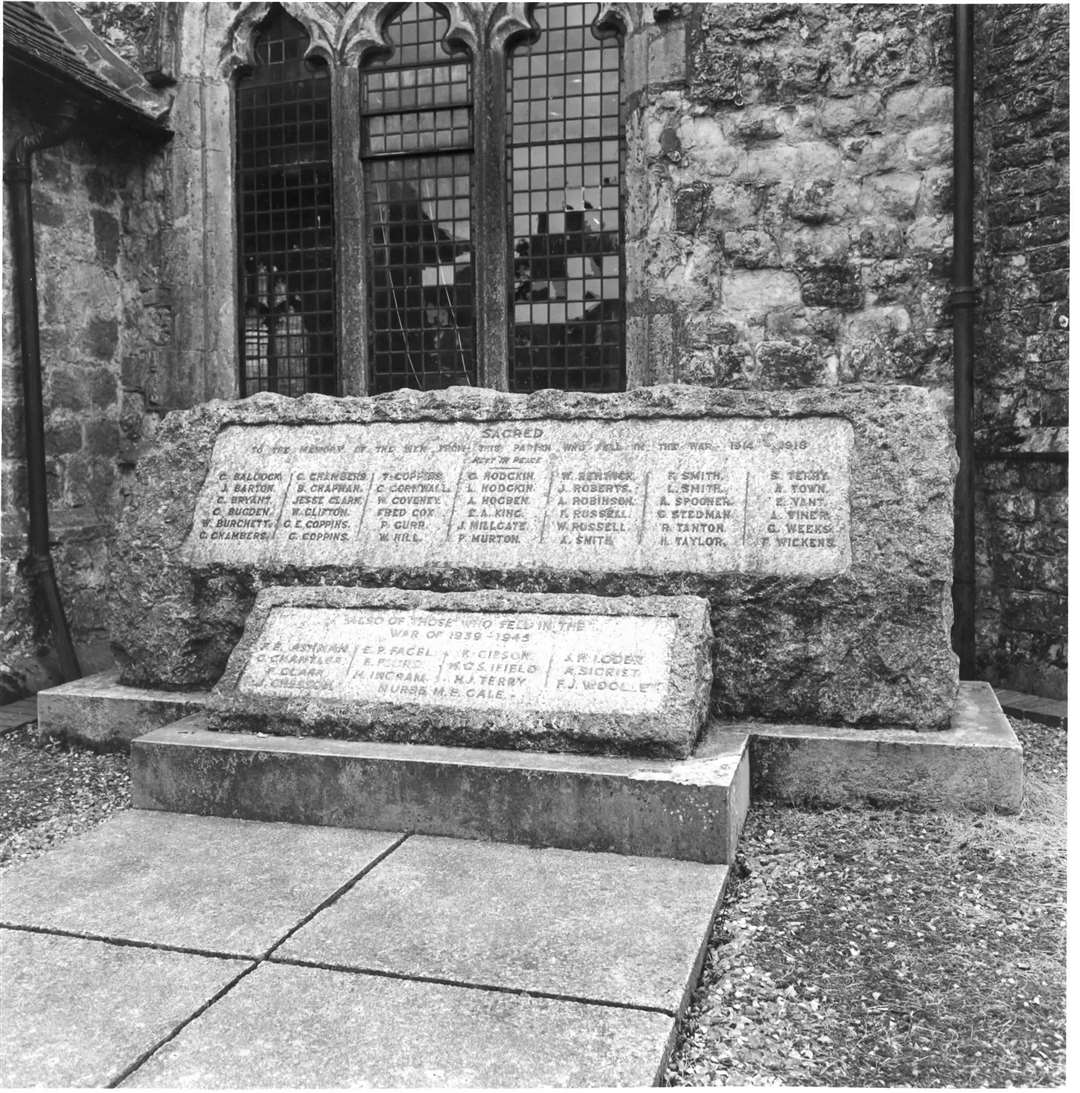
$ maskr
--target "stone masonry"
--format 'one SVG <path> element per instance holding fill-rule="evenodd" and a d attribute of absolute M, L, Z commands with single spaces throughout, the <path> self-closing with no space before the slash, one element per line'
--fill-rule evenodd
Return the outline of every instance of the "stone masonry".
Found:
<path fill-rule="evenodd" d="M 134 463 L 136 445 L 152 432 L 155 377 L 171 335 L 171 301 L 160 276 L 159 239 L 164 215 L 162 155 L 121 134 L 76 135 L 63 145 L 34 155 L 34 198 L 50 521 L 58 580 L 84 671 L 110 664 L 103 617 L 111 531 L 125 475 Z M 27 531 L 21 359 L 13 305 L 10 235 L 4 232 L 3 472 L 2 613 L 3 652 L 0 661 L 0 693 L 15 694 L 44 685 L 51 670 L 48 653 L 52 645 L 19 564 L 26 554 Z M 9 93 L 5 106 L 5 144 L 48 119 L 16 108 Z"/>
<path fill-rule="evenodd" d="M 627 49 L 627 301 L 631 383 L 763 389 L 887 383 L 924 385 L 946 413 L 951 401 L 950 284 L 953 25 L 948 5 L 663 4 L 645 7 Z M 92 649 L 103 637 L 101 591 L 110 558 L 108 536 L 139 441 L 154 435 L 157 405 L 182 406 L 228 391 L 233 331 L 227 94 L 217 95 L 228 5 L 169 5 L 166 19 L 151 18 L 148 4 L 79 3 L 80 14 L 137 71 L 160 69 L 180 78 L 172 120 L 179 139 L 163 154 L 118 134 L 85 133 L 36 157 L 35 173 L 52 523 L 60 583 L 79 650 Z M 996 683 L 1049 694 L 1063 694 L 1065 665 L 1067 233 L 1067 5 L 1045 4 L 980 8 L 977 24 L 980 286 L 977 363 L 979 482 L 978 646 L 980 675 Z M 26 549 L 18 336 L 12 319 L 9 240 L 5 237 L 3 528 L 0 684 L 9 694 L 47 683 L 47 639 L 18 567 Z M 6 145 L 37 118 L 11 93 L 5 105 Z"/>
<path fill-rule="evenodd" d="M 678 314 L 677 380 L 707 385 L 770 388 L 861 382 L 911 383 L 942 389 L 950 383 L 950 341 L 945 302 L 950 251 L 952 38 L 949 9 L 936 6 L 726 4 L 689 6 L 688 85 L 658 94 L 643 118 L 654 229 L 646 270 L 653 297 Z"/>
<path fill-rule="evenodd" d="M 1050 4 L 1030 7 L 1012 5 L 983 7 L 977 23 L 977 135 L 982 246 L 977 277 L 982 289 L 976 371 L 978 528 L 977 643 L 980 675 L 1004 686 L 1059 698 L 1066 695 L 1067 560 L 1068 280 L 1069 218 L 1068 5 Z"/>

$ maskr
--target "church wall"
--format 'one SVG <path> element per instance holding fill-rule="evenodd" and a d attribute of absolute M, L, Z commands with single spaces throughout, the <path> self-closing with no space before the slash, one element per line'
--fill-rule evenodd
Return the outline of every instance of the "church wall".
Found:
<path fill-rule="evenodd" d="M 1069 135 L 1068 92 L 1068 5 L 1046 4 L 1037 6 L 989 5 L 981 8 L 977 25 L 977 136 L 980 206 L 978 282 L 983 293 L 977 325 L 976 379 L 978 524 L 977 645 L 979 674 L 1003 686 L 1061 698 L 1066 696 L 1067 636 L 1067 518 Z"/>
<path fill-rule="evenodd" d="M 104 588 L 109 560 L 109 540 L 126 476 L 131 471 L 139 444 L 152 434 L 156 393 L 171 338 L 172 300 L 161 276 L 161 252 L 163 162 L 160 154 L 123 135 L 84 131 L 59 146 L 36 153 L 32 162 L 50 528 L 59 585 L 84 671 L 109 663 L 104 624 Z M 27 550 L 27 512 L 22 371 L 15 307 L 10 231 L 4 232 L 3 447 L 2 547 L 0 551 L 0 633 L 0 688 L 9 695 L 41 685 L 55 669 L 51 639 L 22 566 Z M 48 123 L 48 117 L 12 101 L 8 94 L 4 112 L 5 146 L 9 148 L 19 135 Z"/>
<path fill-rule="evenodd" d="M 940 5 L 663 4 L 636 22 L 626 46 L 627 303 L 629 383 L 770 389 L 885 382 L 925 386 L 951 416 L 952 98 L 953 8 Z M 92 592 L 107 561 L 107 529 L 139 440 L 152 433 L 155 411 L 236 394 L 229 89 L 224 65 L 233 4 L 174 4 L 153 28 L 141 4 L 84 4 L 79 7 L 98 33 L 140 70 L 159 69 L 176 78 L 172 148 L 150 158 L 119 141 L 75 142 L 41 156 L 39 246 L 55 255 L 43 280 L 44 326 L 55 372 L 46 386 L 52 499 L 58 533 L 61 582 L 80 641 L 102 636 Z M 1059 694 L 1065 684 L 1065 466 L 1045 452 L 1064 450 L 1067 259 L 1067 9 L 1060 5 L 985 8 L 977 25 L 981 320 L 978 353 L 979 627 L 980 673 L 997 684 Z M 5 338 L 5 627 L 21 650 L 34 645 L 16 565 L 21 474 L 13 340 Z"/>

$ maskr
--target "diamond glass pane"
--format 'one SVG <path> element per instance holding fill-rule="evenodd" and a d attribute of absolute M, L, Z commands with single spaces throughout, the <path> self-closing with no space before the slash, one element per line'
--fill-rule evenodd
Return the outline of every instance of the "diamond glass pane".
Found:
<path fill-rule="evenodd" d="M 621 132 L 619 106 L 620 43 L 614 36 L 600 40 L 591 28 L 600 6 L 596 4 L 543 4 L 532 9 L 541 31 L 538 41 L 516 48 L 508 62 L 508 164 L 512 262 L 511 339 L 513 362 L 510 384 L 514 392 L 550 388 L 619 391 L 625 386 L 621 213 Z"/>
<path fill-rule="evenodd" d="M 242 396 L 266 389 L 294 397 L 310 391 L 332 394 L 337 392 L 334 235 L 330 119 L 330 83 L 325 65 L 302 59 L 309 41 L 301 26 L 275 5 L 258 35 L 255 70 L 239 79 L 236 90 L 237 188 L 241 285 L 243 312 L 240 342 Z"/>
<path fill-rule="evenodd" d="M 368 290 L 370 390 L 376 394 L 402 387 L 428 389 L 475 383 L 473 250 L 471 240 L 472 87 L 470 62 L 459 55 L 449 56 L 440 45 L 449 23 L 428 4 L 410 4 L 384 30 L 393 48 L 389 54 L 364 65 L 361 71 L 361 130 L 369 256 Z"/>

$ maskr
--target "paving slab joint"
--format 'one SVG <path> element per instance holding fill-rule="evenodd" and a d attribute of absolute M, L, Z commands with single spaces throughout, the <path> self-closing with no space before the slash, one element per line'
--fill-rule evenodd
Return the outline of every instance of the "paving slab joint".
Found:
<path fill-rule="evenodd" d="M 366 866 L 296 923 L 260 956 L 248 957 L 252 962 L 212 997 L 145 1052 L 108 1084 L 107 1088 L 116 1088 L 131 1076 L 163 1047 L 174 1039 L 188 1026 L 200 1017 L 239 983 L 269 959 L 273 953 L 295 933 L 352 888 L 370 871 L 405 842 L 409 836 L 407 832 L 366 865 Z M 221 954 L 201 953 L 193 950 L 142 942 L 126 942 L 141 947 L 161 949 L 212 956 Z M 88 939 L 110 941 L 106 938 Z"/>
<path fill-rule="evenodd" d="M 263 962 L 256 960 L 240 972 L 201 1006 L 194 1011 L 167 1034 L 149 1048 L 107 1084 L 105 1088 L 117 1088 L 133 1074 L 137 1071 L 163 1047 L 177 1037 L 181 1032 L 204 1014 L 216 1003 L 236 987 L 241 981 L 252 973 Z"/>
<path fill-rule="evenodd" d="M 0 928 L 27 933 L 65 937 L 81 940 L 97 942 L 121 948 L 135 948 L 189 955 L 212 959 L 220 959 L 258 961 L 263 958 L 253 954 L 204 949 L 129 938 L 122 938 L 90 932 L 72 930 L 61 927 L 50 927 L 28 925 L 23 923 L 0 921 Z"/>
<path fill-rule="evenodd" d="M 363 967 L 297 958 L 268 956 L 264 962 L 311 969 L 368 976 L 472 990 L 641 1012 L 655 1013 L 676 1018 L 680 1012 L 678 1008 L 600 998 L 521 987 L 512 987 L 495 983 L 484 983 L 452 978 L 391 971 L 379 968 Z M 692 979 L 692 985 L 696 985 L 696 972 Z"/>
<path fill-rule="evenodd" d="M 406 832 L 392 844 L 370 861 L 366 866 L 327 897 L 277 940 L 263 955 L 260 960 L 269 959 L 273 953 L 283 945 L 298 931 L 314 919 L 317 915 L 336 902 L 349 891 L 373 869 L 395 851 L 411 836 L 412 832 Z"/>

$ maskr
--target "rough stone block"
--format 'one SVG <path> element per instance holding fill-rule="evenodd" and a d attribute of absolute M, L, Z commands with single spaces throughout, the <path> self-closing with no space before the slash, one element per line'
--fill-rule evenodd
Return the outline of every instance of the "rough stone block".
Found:
<path fill-rule="evenodd" d="M 208 703 L 209 726 L 217 729 L 480 746 L 687 757 L 693 749 L 707 712 L 711 681 L 708 602 L 694 597 L 608 597 L 482 592 L 454 593 L 321 587 L 263 589 L 258 595 L 246 629 Z"/>
<path fill-rule="evenodd" d="M 144 460 L 119 528 L 110 593 L 111 630 L 125 682 L 195 689 L 217 682 L 261 584 L 295 584 L 315 574 L 322 585 L 400 584 L 449 591 L 496 585 L 510 591 L 593 591 L 617 595 L 695 594 L 710 600 L 716 644 L 713 708 L 781 719 L 945 727 L 956 686 L 956 661 L 948 642 L 953 454 L 946 420 L 929 392 L 918 388 L 858 386 L 777 392 L 708 391 L 675 385 L 644 388 L 610 396 L 549 392 L 518 396 L 462 389 L 365 399 L 255 397 L 239 403 L 213 403 L 166 418 Z"/>
<path fill-rule="evenodd" d="M 723 275 L 721 292 L 725 311 L 734 321 L 762 321 L 765 314 L 771 310 L 801 305 L 801 294 L 798 276 L 793 272 L 770 269 L 753 269 L 729 271 Z"/>

